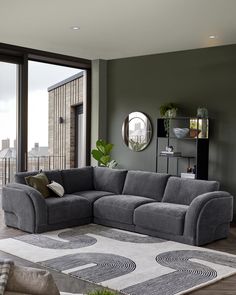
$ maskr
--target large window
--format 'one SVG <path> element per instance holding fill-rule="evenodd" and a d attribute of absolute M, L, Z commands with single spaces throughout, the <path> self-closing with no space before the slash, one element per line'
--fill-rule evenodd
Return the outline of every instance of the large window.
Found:
<path fill-rule="evenodd" d="M 90 106 L 91 84 L 91 61 L 83 59 L 5 44 L 0 43 L 0 185 L 12 181 L 15 171 L 59 169 L 88 165 L 90 158 Z M 83 116 L 77 109 L 83 110 Z"/>
<path fill-rule="evenodd" d="M 0 62 L 0 187 L 13 179 L 13 176 L 16 170 L 16 105 L 17 83 L 17 70 L 18 66 L 15 64 Z"/>
<path fill-rule="evenodd" d="M 83 90 L 84 84 L 84 74 L 82 70 L 67 67 L 44 63 L 29 61 L 29 84 L 28 107 L 28 171 L 36 170 L 61 169 L 76 167 L 76 157 L 74 145 L 76 144 L 74 139 L 76 134 L 75 123 L 76 106 L 83 103 L 85 99 Z M 80 154 L 83 152 L 79 149 Z"/>

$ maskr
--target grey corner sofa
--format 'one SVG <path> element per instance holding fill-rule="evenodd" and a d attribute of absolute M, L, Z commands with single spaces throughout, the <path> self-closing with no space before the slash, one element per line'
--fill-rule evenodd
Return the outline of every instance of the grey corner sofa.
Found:
<path fill-rule="evenodd" d="M 219 191 L 219 183 L 215 181 L 210 181 L 183 179 L 160 173 L 137 171 L 130 171 L 97 167 L 86 167 L 76 169 L 44 171 L 50 181 L 54 180 L 64 186 L 65 194 L 62 198 L 57 197 L 43 198 L 39 192 L 25 183 L 25 177 L 30 175 L 37 174 L 37 172 L 24 172 L 15 174 L 15 183 L 8 184 L 3 188 L 2 205 L 4 212 L 6 225 L 32 233 L 39 233 L 47 231 L 86 224 L 93 222 L 99 224 L 118 228 L 194 245 L 202 245 L 228 236 L 229 228 L 233 213 L 233 197 L 227 192 Z"/>

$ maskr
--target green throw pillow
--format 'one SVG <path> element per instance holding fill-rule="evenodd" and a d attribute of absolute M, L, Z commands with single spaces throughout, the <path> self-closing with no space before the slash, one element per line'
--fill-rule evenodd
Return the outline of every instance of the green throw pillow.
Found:
<path fill-rule="evenodd" d="M 44 173 L 40 173 L 34 176 L 31 176 L 25 177 L 25 180 L 28 185 L 34 188 L 40 192 L 44 198 L 50 197 L 50 192 L 47 186 L 49 183 L 49 181 L 47 177 Z"/>

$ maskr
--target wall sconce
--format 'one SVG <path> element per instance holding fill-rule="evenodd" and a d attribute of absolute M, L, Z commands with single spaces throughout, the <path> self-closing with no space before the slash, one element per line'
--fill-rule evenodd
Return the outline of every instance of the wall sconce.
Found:
<path fill-rule="evenodd" d="M 65 123 L 64 122 L 64 121 L 63 117 L 59 117 L 59 124 Z"/>

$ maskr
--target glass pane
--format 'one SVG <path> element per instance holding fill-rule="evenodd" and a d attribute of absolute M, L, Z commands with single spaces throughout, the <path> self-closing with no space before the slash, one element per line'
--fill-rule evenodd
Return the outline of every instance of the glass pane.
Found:
<path fill-rule="evenodd" d="M 77 156 L 75 146 L 76 106 L 82 103 L 84 98 L 84 93 L 83 88 L 84 82 L 84 74 L 83 70 L 66 67 L 43 63 L 30 61 L 29 64 L 29 76 L 28 131 L 28 171 L 40 170 L 63 169 L 77 166 L 76 159 Z"/>
<path fill-rule="evenodd" d="M 0 157 L 0 187 L 9 182 L 12 181 L 16 170 L 16 101 L 17 65 L 3 62 L 0 62 L 0 140 L 1 144 Z"/>

